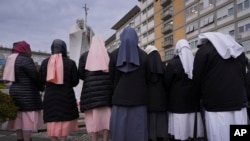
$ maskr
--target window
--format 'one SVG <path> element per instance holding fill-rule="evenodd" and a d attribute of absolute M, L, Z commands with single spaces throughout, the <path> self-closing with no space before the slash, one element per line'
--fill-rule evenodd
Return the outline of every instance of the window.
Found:
<path fill-rule="evenodd" d="M 214 0 L 201 0 L 200 5 L 200 9 L 202 10 L 203 9 L 211 6 L 214 5 Z"/>
<path fill-rule="evenodd" d="M 173 40 L 173 36 L 167 36 L 169 37 L 165 37 L 164 40 L 165 41 L 170 41 L 172 43 Z"/>
<path fill-rule="evenodd" d="M 189 44 L 192 49 L 197 47 L 198 40 L 193 40 L 195 41 L 191 41 Z"/>
<path fill-rule="evenodd" d="M 198 12 L 198 5 L 194 5 L 191 9 L 192 14 L 197 14 Z"/>
<path fill-rule="evenodd" d="M 228 16 L 230 16 L 234 14 L 234 12 L 233 8 L 229 8 L 231 9 L 228 9 Z"/>
<path fill-rule="evenodd" d="M 245 25 L 245 29 L 246 31 L 250 31 L 250 23 L 249 23 Z"/>
<path fill-rule="evenodd" d="M 134 27 L 134 21 L 131 21 L 129 24 L 130 27 Z"/>
<path fill-rule="evenodd" d="M 187 18 L 189 15 L 191 15 L 189 11 L 189 10 L 188 8 L 185 12 Z"/>
<path fill-rule="evenodd" d="M 151 10 L 149 9 L 153 8 L 153 3 L 151 4 L 147 7 L 147 10 Z"/>
<path fill-rule="evenodd" d="M 136 29 L 137 33 L 140 33 L 140 27 L 139 27 L 137 28 Z"/>
<path fill-rule="evenodd" d="M 208 17 L 207 16 L 204 20 L 204 25 L 208 25 L 209 21 Z"/>
<path fill-rule="evenodd" d="M 137 16 L 134 20 L 135 23 L 140 23 L 140 16 Z"/>
<path fill-rule="evenodd" d="M 206 16 L 201 19 L 200 20 L 200 27 L 203 27 L 211 24 L 214 23 L 214 15 L 212 14 L 207 16 Z M 218 18 L 217 20 L 219 20 Z"/>
<path fill-rule="evenodd" d="M 171 50 L 165 51 L 165 59 L 167 60 L 171 59 L 174 55 L 174 50 L 173 49 Z"/>
<path fill-rule="evenodd" d="M 154 33 L 154 29 L 152 29 L 148 31 L 148 35 Z"/>
<path fill-rule="evenodd" d="M 217 20 L 220 21 L 218 20 L 223 20 L 224 18 L 228 18 L 226 17 L 230 14 L 228 13 L 233 14 L 233 7 L 232 9 L 233 5 L 231 3 L 230 5 L 223 7 L 216 12 L 217 16 Z"/>
<path fill-rule="evenodd" d="M 194 24 L 194 30 L 197 30 L 199 28 L 198 23 L 198 22 L 197 20 Z"/>
<path fill-rule="evenodd" d="M 148 43 L 148 45 L 154 45 L 155 44 L 153 40 L 152 42 Z"/>
<path fill-rule="evenodd" d="M 240 26 L 239 29 L 239 33 L 243 33 L 244 31 L 244 26 Z"/>
<path fill-rule="evenodd" d="M 188 25 L 187 25 L 186 29 L 186 33 L 190 33 L 198 29 L 199 28 L 198 23 L 198 21 L 196 21 L 192 23 Z"/>
<path fill-rule="evenodd" d="M 150 16 L 152 17 L 148 18 L 148 22 L 149 22 L 154 20 L 154 16 Z"/>
<path fill-rule="evenodd" d="M 242 11 L 246 9 L 250 8 L 250 0 L 245 0 L 245 1 L 237 4 L 237 6 L 238 12 Z"/>
<path fill-rule="evenodd" d="M 190 26 L 190 32 L 193 32 L 194 30 L 194 25 L 192 23 Z"/>
<path fill-rule="evenodd" d="M 189 31 L 189 26 L 187 26 L 186 29 L 186 33 L 189 33 L 190 29 Z"/>
<path fill-rule="evenodd" d="M 186 10 L 186 16 L 188 17 L 194 15 L 198 13 L 198 8 L 199 10 L 198 4 L 194 4 L 196 5 L 192 6 Z"/>
<path fill-rule="evenodd" d="M 245 0 L 244 2 L 245 8 L 249 8 L 250 6 L 250 0 Z"/>
<path fill-rule="evenodd" d="M 234 30 L 230 30 L 232 31 L 229 31 L 229 35 L 234 36 Z"/>
<path fill-rule="evenodd" d="M 239 3 L 237 7 L 238 9 L 237 8 L 238 12 L 239 12 L 243 10 L 243 3 Z"/>
<path fill-rule="evenodd" d="M 209 23 L 213 23 L 214 21 L 214 15 L 210 15 L 209 19 Z"/>

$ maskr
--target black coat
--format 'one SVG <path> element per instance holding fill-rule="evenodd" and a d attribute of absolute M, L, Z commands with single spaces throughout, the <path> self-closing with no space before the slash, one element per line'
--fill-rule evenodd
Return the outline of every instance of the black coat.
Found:
<path fill-rule="evenodd" d="M 87 110 L 105 106 L 111 106 L 111 100 L 112 92 L 113 88 L 109 73 L 101 71 L 89 71 L 85 69 L 86 62 L 87 58 L 88 52 L 86 52 L 82 54 L 79 61 L 79 66 L 78 70 L 80 79 L 84 80 L 83 81 L 83 85 L 80 100 L 80 106 L 81 112 L 83 112 Z"/>
<path fill-rule="evenodd" d="M 148 72 L 150 72 L 148 77 L 148 105 L 147 107 L 149 112 L 163 112 L 167 110 L 167 91 L 165 86 L 165 84 L 166 86 L 164 77 L 166 69 L 166 65 L 162 62 L 159 54 L 158 51 L 154 51 L 150 53 L 149 53 L 148 57 L 149 63 L 148 68 Z"/>
<path fill-rule="evenodd" d="M 76 65 L 74 61 L 66 57 L 63 57 L 63 58 L 64 79 L 63 84 L 56 84 L 48 82 L 46 82 L 47 72 L 47 67 L 49 59 L 49 58 L 45 59 L 42 63 L 40 69 L 40 74 L 42 81 L 42 83 L 46 86 L 43 104 L 44 104 L 44 111 L 43 116 L 44 118 L 44 122 L 50 122 L 67 121 L 77 119 L 79 116 L 75 94 L 73 88 L 74 87 L 79 83 L 79 79 Z"/>
<path fill-rule="evenodd" d="M 229 111 L 238 110 L 246 106 L 247 99 L 246 90 L 246 80 L 245 82 L 246 75 L 246 71 L 245 56 L 243 53 L 235 59 L 234 58 L 224 59 L 219 55 L 213 45 L 209 42 L 200 47 L 196 54 L 195 58 L 194 63 L 193 77 L 195 85 L 195 92 L 199 94 L 202 98 L 203 105 L 206 111 Z"/>
<path fill-rule="evenodd" d="M 147 105 L 147 98 L 148 100 L 147 93 L 147 82 L 148 70 L 147 72 L 148 57 L 146 53 L 140 49 L 138 49 L 139 55 L 140 65 L 138 69 L 134 71 L 126 73 L 119 71 L 116 67 L 117 58 L 118 54 L 118 50 L 119 49 L 115 50 L 111 53 L 110 64 L 110 72 L 112 81 L 114 85 L 114 91 L 112 99 L 112 103 L 113 105 L 124 106 L 140 106 Z"/>
<path fill-rule="evenodd" d="M 170 112 L 177 113 L 189 113 L 197 111 L 199 106 L 199 97 L 193 91 L 193 82 L 184 71 L 180 58 L 176 55 L 168 64 L 166 70 L 165 80 L 167 85 L 166 84 L 166 88 L 168 91 L 169 96 L 168 97 L 168 107 Z"/>
<path fill-rule="evenodd" d="M 41 110 L 42 108 L 42 103 L 41 96 L 39 92 L 43 90 L 43 88 L 39 80 L 39 74 L 37 69 L 31 57 L 28 56 L 24 54 L 19 54 L 16 59 L 15 64 L 15 82 L 13 82 L 10 88 L 10 94 L 11 96 L 14 100 L 16 104 L 19 108 L 19 111 L 32 111 Z"/>

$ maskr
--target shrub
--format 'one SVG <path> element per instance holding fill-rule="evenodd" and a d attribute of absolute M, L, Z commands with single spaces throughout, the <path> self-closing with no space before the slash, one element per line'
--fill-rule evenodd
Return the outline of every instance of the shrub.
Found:
<path fill-rule="evenodd" d="M 2 92 L 1 90 L 0 93 L 0 122 L 4 122 L 8 120 L 12 120 L 16 118 L 18 110 L 18 107 L 16 107 L 15 103 L 11 96 Z"/>
<path fill-rule="evenodd" d="M 0 83 L 0 89 L 5 89 L 7 87 L 3 84 L 5 83 Z"/>

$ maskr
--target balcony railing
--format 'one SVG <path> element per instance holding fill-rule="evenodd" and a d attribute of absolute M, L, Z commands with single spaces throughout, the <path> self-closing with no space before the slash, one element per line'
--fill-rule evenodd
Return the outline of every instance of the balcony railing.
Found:
<path fill-rule="evenodd" d="M 172 24 L 169 24 L 165 25 L 162 29 L 162 34 L 166 34 L 172 32 L 173 30 L 173 25 Z"/>
<path fill-rule="evenodd" d="M 166 55 L 168 56 L 163 56 L 163 59 L 162 57 L 163 62 L 167 62 L 172 59 L 174 55 Z"/>
<path fill-rule="evenodd" d="M 166 20 L 170 19 L 171 18 L 173 14 L 172 10 L 168 9 L 169 10 L 164 11 L 161 16 L 161 19 L 165 21 Z"/>
<path fill-rule="evenodd" d="M 162 7 L 166 7 L 167 5 L 171 3 L 171 0 L 161 0 L 161 5 Z"/>
<path fill-rule="evenodd" d="M 173 58 L 174 56 L 174 49 L 169 49 L 171 50 L 166 51 L 164 55 L 163 57 L 162 55 L 162 58 L 163 62 L 167 62 Z"/>
<path fill-rule="evenodd" d="M 164 48 L 168 48 L 173 46 L 173 40 L 167 40 L 162 42 L 162 47 Z"/>

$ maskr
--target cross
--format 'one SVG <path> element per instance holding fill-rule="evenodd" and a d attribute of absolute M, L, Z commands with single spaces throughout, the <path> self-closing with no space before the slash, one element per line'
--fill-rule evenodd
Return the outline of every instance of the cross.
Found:
<path fill-rule="evenodd" d="M 85 6 L 83 7 L 85 11 L 85 22 L 87 25 L 87 15 L 88 13 L 87 12 L 89 9 L 85 3 Z"/>

